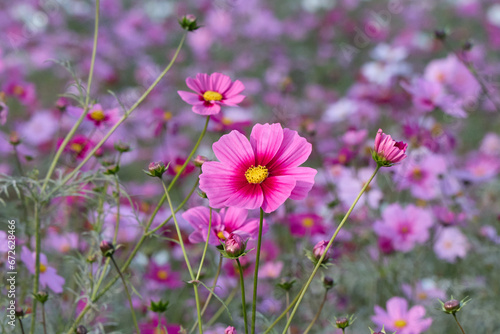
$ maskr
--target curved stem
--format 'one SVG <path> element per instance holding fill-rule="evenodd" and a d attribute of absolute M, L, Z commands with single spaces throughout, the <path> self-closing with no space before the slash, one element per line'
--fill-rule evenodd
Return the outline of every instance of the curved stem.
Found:
<path fill-rule="evenodd" d="M 238 269 L 240 276 L 240 281 L 242 305 L 242 309 L 244 317 L 245 333 L 246 334 L 248 334 L 248 325 L 246 307 L 245 288 L 244 283 L 243 270 L 240 262 L 238 258 L 237 257 L 236 261 L 238 265 Z"/>
<path fill-rule="evenodd" d="M 255 329 L 257 298 L 258 273 L 259 269 L 260 255 L 262 240 L 263 220 L 264 212 L 261 207 L 260 210 L 259 229 L 256 259 L 255 266 L 253 292 L 252 311 L 252 315 L 251 334 L 255 334 Z"/>
<path fill-rule="evenodd" d="M 88 112 L 89 108 L 90 96 L 90 92 L 93 76 L 96 55 L 97 49 L 98 33 L 99 21 L 99 14 L 100 0 L 96 0 L 95 16 L 95 20 L 94 35 L 92 56 L 91 61 L 89 75 L 87 83 L 86 95 L 85 104 L 84 103 L 82 114 L 78 120 L 64 139 L 54 157 L 48 171 L 41 189 L 41 193 L 44 192 L 53 173 L 60 157 L 65 148 L 75 133 L 78 128 L 85 118 Z"/>
<path fill-rule="evenodd" d="M 315 275 L 322 263 L 328 251 L 332 245 L 338 233 L 345 223 L 362 195 L 366 190 L 380 168 L 378 164 L 376 168 L 369 180 L 365 184 L 351 206 L 336 230 L 330 240 L 325 250 L 320 258 L 317 263 L 313 271 L 301 292 L 289 319 L 282 333 L 285 334 L 290 325 L 293 318 L 298 309 L 299 305 L 312 281 Z"/>
<path fill-rule="evenodd" d="M 299 297 L 302 290 L 301 289 L 294 299 L 282 313 L 275 320 L 265 331 L 263 334 L 265 334 L 269 333 L 274 326 L 284 317 L 285 317 L 295 304 L 297 302 Z"/>
<path fill-rule="evenodd" d="M 219 309 L 214 315 L 207 323 L 207 326 L 209 326 L 213 325 L 218 318 L 222 315 L 225 310 L 225 309 L 224 305 L 221 305 Z M 227 305 L 229 305 L 236 294 L 238 289 L 237 285 L 231 292 L 227 299 L 223 302 Z"/>
<path fill-rule="evenodd" d="M 307 334 L 312 328 L 315 323 L 319 317 L 325 304 L 327 298 L 328 290 L 325 289 L 325 292 L 324 297 L 317 312 L 315 316 L 309 325 L 306 329 L 303 334 Z"/>
<path fill-rule="evenodd" d="M 452 314 L 454 318 L 457 323 L 463 334 L 465 334 L 465 332 L 463 328 L 459 322 L 457 318 L 455 313 Z"/>
<path fill-rule="evenodd" d="M 212 287 L 212 292 L 215 289 L 221 270 L 223 258 L 222 254 L 220 254 L 219 263 Z M 201 311 L 201 316 L 203 317 L 211 299 L 213 295 L 214 294 L 210 293 L 205 302 L 203 307 Z M 189 332 L 190 333 L 192 333 L 196 327 L 198 323 L 197 320 L 193 325 Z"/>
<path fill-rule="evenodd" d="M 196 277 L 196 280 L 198 280 L 201 272 L 206 254 L 208 247 L 210 235 L 212 234 L 211 228 L 212 222 L 212 209 L 210 206 L 209 213 L 209 223 L 207 237 L 205 244 L 204 249 L 200 263 Z"/>
<path fill-rule="evenodd" d="M 135 328 L 136 328 L 137 334 L 140 334 L 140 330 L 137 321 L 135 314 L 131 297 L 126 282 L 120 269 L 115 261 L 113 256 L 111 255 L 110 257 L 111 261 L 116 269 L 122 281 L 128 299 L 131 312 Z"/>
<path fill-rule="evenodd" d="M 41 245 L 40 226 L 41 224 L 39 214 L 39 208 L 38 203 L 35 203 L 34 211 L 35 233 L 35 275 L 33 287 L 33 295 L 37 294 L 39 289 L 40 265 L 40 257 Z M 32 306 L 32 317 L 31 321 L 30 334 L 34 334 L 36 325 L 36 315 L 37 299 L 33 297 Z"/>
<path fill-rule="evenodd" d="M 96 146 L 91 150 L 80 164 L 70 173 L 63 179 L 61 183 L 56 186 L 51 192 L 49 196 L 51 195 L 62 186 L 68 182 L 94 155 L 95 153 L 107 140 L 116 130 L 128 117 L 146 98 L 171 68 L 177 58 L 181 48 L 186 38 L 186 34 L 184 34 L 172 59 L 164 70 L 150 86 L 143 94 L 134 104 L 131 108 L 127 110 L 120 120 L 114 125 Z"/>

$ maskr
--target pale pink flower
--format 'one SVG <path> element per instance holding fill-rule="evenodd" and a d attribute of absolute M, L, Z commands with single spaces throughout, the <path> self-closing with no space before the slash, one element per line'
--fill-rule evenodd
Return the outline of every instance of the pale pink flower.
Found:
<path fill-rule="evenodd" d="M 455 262 L 457 258 L 464 258 L 467 254 L 468 250 L 470 249 L 470 245 L 465 235 L 456 227 L 446 227 L 441 229 L 437 236 L 433 249 L 439 259 L 442 259 L 447 261 L 453 263 Z"/>
<path fill-rule="evenodd" d="M 314 184 L 314 178 L 317 172 L 314 168 L 298 167 L 306 161 L 313 147 L 295 131 L 282 128 L 280 124 L 256 124 L 253 128 L 249 141 L 243 134 L 234 130 L 213 144 L 213 150 L 220 162 L 213 161 L 204 163 L 200 177 L 200 189 L 206 193 L 211 207 L 218 208 L 233 206 L 249 209 L 255 209 L 260 207 L 267 213 L 274 211 L 289 198 L 296 200 L 304 199 Z"/>
<path fill-rule="evenodd" d="M 40 254 L 40 272 L 39 281 L 42 288 L 45 288 L 47 285 L 54 293 L 62 293 L 65 280 L 64 278 L 58 275 L 56 269 L 48 266 L 47 258 L 44 254 Z M 34 275 L 35 273 L 35 252 L 30 252 L 28 248 L 24 247 L 23 246 L 20 257 L 23 262 L 30 273 Z"/>
<path fill-rule="evenodd" d="M 201 115 L 213 115 L 219 113 L 221 109 L 221 105 L 228 106 L 235 106 L 241 102 L 245 96 L 239 94 L 244 90 L 244 85 L 238 80 L 232 82 L 229 76 L 219 73 L 208 74 L 198 73 L 195 79 L 191 78 L 186 78 L 186 85 L 196 93 L 181 91 L 177 92 L 186 103 L 193 105 L 192 110 L 194 112 Z"/>
<path fill-rule="evenodd" d="M 419 334 L 429 329 L 432 323 L 432 318 L 423 318 L 426 312 L 424 307 L 419 305 L 414 306 L 408 310 L 408 303 L 404 298 L 398 297 L 393 297 L 387 301 L 386 306 L 387 311 L 377 305 L 374 309 L 375 315 L 371 317 L 372 321 L 380 327 L 384 326 L 386 330 L 397 331 L 397 334 Z"/>

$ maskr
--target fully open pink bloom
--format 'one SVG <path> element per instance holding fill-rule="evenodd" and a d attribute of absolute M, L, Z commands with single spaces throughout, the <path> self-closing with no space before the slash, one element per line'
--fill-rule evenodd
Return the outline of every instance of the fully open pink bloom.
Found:
<path fill-rule="evenodd" d="M 397 251 L 407 252 L 414 248 L 415 244 L 419 243 L 423 243 L 429 239 L 429 229 L 433 224 L 433 215 L 427 210 L 410 204 L 405 209 L 396 203 L 386 207 L 382 214 L 382 220 L 375 222 L 373 227 L 375 232 L 378 236 L 387 238 L 392 241 L 392 247 Z"/>
<path fill-rule="evenodd" d="M 318 171 L 307 167 L 298 167 L 307 160 L 313 147 L 295 131 L 281 128 L 281 124 L 275 124 L 256 124 L 253 128 L 249 141 L 244 135 L 237 131 L 233 131 L 226 135 L 222 136 L 220 140 L 213 144 L 214 153 L 220 162 L 205 162 L 202 167 L 202 173 L 200 177 L 200 187 L 207 195 L 211 207 L 218 208 L 233 206 L 249 209 L 255 209 L 260 207 L 267 213 L 275 211 L 288 198 L 297 200 L 304 199 L 314 184 L 314 177 Z"/>
<path fill-rule="evenodd" d="M 47 286 L 55 293 L 63 293 L 63 286 L 65 282 L 64 278 L 58 275 L 56 269 L 48 266 L 47 258 L 44 254 L 40 254 L 40 274 L 39 278 L 41 287 L 44 288 Z M 34 275 L 36 263 L 35 258 L 35 252 L 30 252 L 28 248 L 24 247 L 23 246 L 20 257 L 23 262 L 30 273 Z"/>
<path fill-rule="evenodd" d="M 465 258 L 470 248 L 470 245 L 466 236 L 456 227 L 448 227 L 441 229 L 434 244 L 433 248 L 438 258 L 445 260 L 453 264 L 458 258 Z"/>
<path fill-rule="evenodd" d="M 235 106 L 243 100 L 245 96 L 240 94 L 244 89 L 244 85 L 238 80 L 232 82 L 229 76 L 224 75 L 220 73 L 214 73 L 210 75 L 202 73 L 197 74 L 195 79 L 191 78 L 186 78 L 186 85 L 196 93 L 181 91 L 177 92 L 186 103 L 193 105 L 192 111 L 198 114 L 205 115 L 211 115 L 219 113 L 222 105 L 229 106 Z"/>
<path fill-rule="evenodd" d="M 379 129 L 375 138 L 374 151 L 373 157 L 377 163 L 383 166 L 389 166 L 393 164 L 401 161 L 407 157 L 405 153 L 408 145 L 402 142 L 403 141 L 397 142 L 391 138 L 393 137 L 382 132 L 382 129 Z"/>
<path fill-rule="evenodd" d="M 387 311 L 386 311 L 379 306 L 375 306 L 375 316 L 371 317 L 372 321 L 381 327 L 384 326 L 386 330 L 397 331 L 398 334 L 419 334 L 427 330 L 432 325 L 432 318 L 423 318 L 426 312 L 424 306 L 416 305 L 408 310 L 408 303 L 404 298 L 398 297 L 393 297 L 387 301 L 386 305 Z"/>
<path fill-rule="evenodd" d="M 100 104 L 94 104 L 87 114 L 86 117 L 89 121 L 93 122 L 96 127 L 100 127 L 103 125 L 112 125 L 118 121 L 119 115 L 119 109 L 117 108 L 106 110 L 103 109 Z"/>

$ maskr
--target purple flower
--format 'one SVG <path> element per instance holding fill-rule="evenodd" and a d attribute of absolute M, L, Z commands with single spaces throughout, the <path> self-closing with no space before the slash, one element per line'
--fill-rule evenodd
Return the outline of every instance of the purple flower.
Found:
<path fill-rule="evenodd" d="M 447 227 L 440 230 L 438 234 L 433 248 L 436 255 L 439 258 L 447 261 L 453 263 L 455 262 L 457 258 L 464 258 L 466 255 L 470 247 L 470 245 L 465 235 L 456 227 Z"/>
<path fill-rule="evenodd" d="M 48 266 L 47 258 L 44 254 L 40 254 L 40 272 L 39 281 L 42 288 L 44 288 L 47 286 L 56 293 L 63 293 L 63 286 L 65 282 L 65 279 L 57 274 L 56 269 Z M 21 260 L 25 265 L 29 272 L 34 275 L 35 273 L 35 262 L 36 256 L 35 252 L 30 252 L 28 248 L 23 247 L 21 253 Z"/>

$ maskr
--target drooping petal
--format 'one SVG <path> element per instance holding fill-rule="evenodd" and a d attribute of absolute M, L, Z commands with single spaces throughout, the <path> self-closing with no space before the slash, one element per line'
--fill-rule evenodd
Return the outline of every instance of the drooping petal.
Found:
<path fill-rule="evenodd" d="M 255 153 L 256 161 L 256 165 L 260 165 L 265 166 L 273 159 L 280 148 L 282 144 L 283 138 L 283 130 L 280 124 L 276 123 L 274 124 L 256 124 L 253 128 L 250 137 L 250 142 L 253 149 Z"/>
<path fill-rule="evenodd" d="M 225 164 L 232 166 L 233 169 L 239 169 L 233 172 L 241 172 L 244 168 L 242 176 L 249 166 L 255 164 L 255 155 L 251 145 L 247 138 L 241 133 L 239 131 L 233 130 L 228 134 L 221 137 L 218 141 L 213 144 L 213 150 L 218 160 Z"/>
<path fill-rule="evenodd" d="M 296 184 L 295 179 L 287 176 L 273 176 L 269 177 L 261 184 L 264 195 L 264 200 L 262 204 L 262 209 L 267 213 L 273 212 L 289 198 Z"/>

